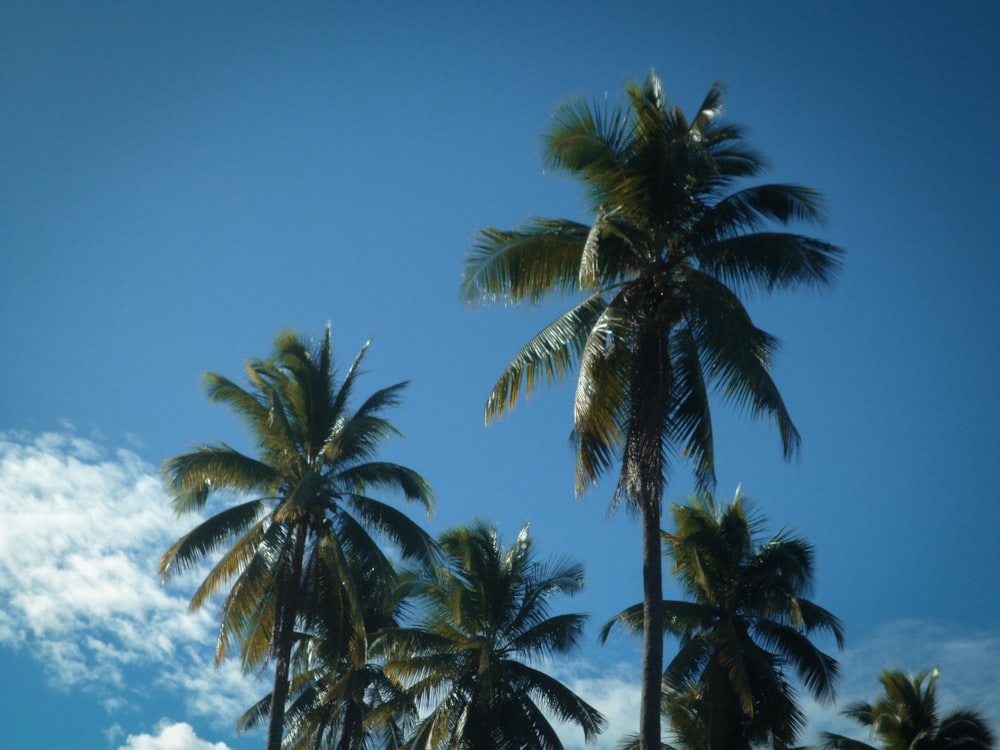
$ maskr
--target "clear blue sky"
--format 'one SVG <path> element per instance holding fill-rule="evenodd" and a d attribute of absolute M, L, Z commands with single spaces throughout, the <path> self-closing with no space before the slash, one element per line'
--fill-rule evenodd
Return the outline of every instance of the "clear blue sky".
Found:
<path fill-rule="evenodd" d="M 21 2 L 0 3 L 0 383 L 0 747 L 100 750 L 235 750 L 260 746 L 262 737 L 235 738 L 232 717 L 265 689 L 229 666 L 216 673 L 209 665 L 214 620 L 184 613 L 189 581 L 161 587 L 154 576 L 158 556 L 191 522 L 170 517 L 157 474 L 161 460 L 203 441 L 243 442 L 239 424 L 204 399 L 198 380 L 207 369 L 238 377 L 247 358 L 269 354 L 274 335 L 286 326 L 316 336 L 330 320 L 338 359 L 345 364 L 374 335 L 364 383 L 370 388 L 412 380 L 395 420 L 408 437 L 385 454 L 423 472 L 438 494 L 432 531 L 485 515 L 509 538 L 529 519 L 544 555 L 570 555 L 587 563 L 587 591 L 569 604 L 592 614 L 595 630 L 573 660 L 552 667 L 614 719 L 602 748 L 635 725 L 639 647 L 625 639 L 598 647 L 595 626 L 639 598 L 638 522 L 626 514 L 606 518 L 610 482 L 578 502 L 572 493 L 570 389 L 554 387 L 488 430 L 480 422 L 484 397 L 505 362 L 553 310 L 464 310 L 457 299 L 462 257 L 476 228 L 512 226 L 531 214 L 588 220 L 577 184 L 542 172 L 539 139 L 556 102 L 571 94 L 617 97 L 624 81 L 656 68 L 676 102 L 693 109 L 716 78 L 728 85 L 726 116 L 743 124 L 774 166 L 769 179 L 810 183 L 826 193 L 831 218 L 817 233 L 847 249 L 845 272 L 834 291 L 752 301 L 756 321 L 785 341 L 775 375 L 805 441 L 801 462 L 782 463 L 775 429 L 717 406 L 719 497 L 731 496 L 739 482 L 776 528 L 793 527 L 818 547 L 818 599 L 849 624 L 840 693 L 843 701 L 874 696 L 881 667 L 940 668 L 944 702 L 968 702 L 1000 720 L 1000 514 L 995 498 L 1000 255 L 997 201 L 1000 7 L 995 3 L 812 3 L 536 2 L 481 9 L 472 4 Z M 836 726 L 835 707 L 810 707 L 814 728 Z M 692 484 L 680 466 L 667 494 L 682 501 Z"/>

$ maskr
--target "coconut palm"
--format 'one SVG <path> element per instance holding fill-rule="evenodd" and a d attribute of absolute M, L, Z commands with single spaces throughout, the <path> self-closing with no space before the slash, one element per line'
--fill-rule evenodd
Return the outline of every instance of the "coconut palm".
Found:
<path fill-rule="evenodd" d="M 245 670 L 273 660 L 274 680 L 269 712 L 267 750 L 277 750 L 281 745 L 291 657 L 296 631 L 306 631 L 313 616 L 309 606 L 324 579 L 337 584 L 322 586 L 327 606 L 341 606 L 354 630 L 363 634 L 361 595 L 351 573 L 350 559 L 381 578 L 392 576 L 392 566 L 379 541 L 395 544 L 404 558 L 428 561 L 433 557 L 433 540 L 402 511 L 371 495 L 372 491 L 397 493 L 430 509 L 431 492 L 425 480 L 410 468 L 374 459 L 379 447 L 399 432 L 382 414 L 398 403 L 404 382 L 374 392 L 354 411 L 350 405 L 367 343 L 336 386 L 329 325 L 323 340 L 311 349 L 292 330 L 277 336 L 273 357 L 247 363 L 248 388 L 212 372 L 206 376 L 207 392 L 211 401 L 226 404 L 245 422 L 256 445 L 256 458 L 224 444 L 202 445 L 194 451 L 167 459 L 163 470 L 175 510 L 180 514 L 203 511 L 212 495 L 234 503 L 199 524 L 165 552 L 159 571 L 164 578 L 196 566 L 213 553 L 222 552 L 192 597 L 191 608 L 201 608 L 215 593 L 225 591 L 215 658 L 218 664 L 237 642 Z"/>
<path fill-rule="evenodd" d="M 415 698 L 430 709 L 418 725 L 407 747 L 413 750 L 508 750 L 533 748 L 555 750 L 563 746 L 547 716 L 580 726 L 587 741 L 593 740 L 606 724 L 600 713 L 556 679 L 530 664 L 542 658 L 568 652 L 580 640 L 586 616 L 578 614 L 549 615 L 549 600 L 561 594 L 573 595 L 582 588 L 583 566 L 565 560 L 546 564 L 535 560 L 533 543 L 525 526 L 509 549 L 502 546 L 495 530 L 482 522 L 445 532 L 439 540 L 448 564 L 422 588 L 422 618 L 418 625 L 390 635 L 393 645 L 385 671 L 408 687 Z"/>
<path fill-rule="evenodd" d="M 680 649 L 663 673 L 665 703 L 674 731 L 689 740 L 683 744 L 711 750 L 742 750 L 766 745 L 777 749 L 793 747 L 805 722 L 791 678 L 793 673 L 817 700 L 833 699 L 838 663 L 812 643 L 809 637 L 826 631 L 843 647 L 843 626 L 840 620 L 807 598 L 814 580 L 814 553 L 810 543 L 781 531 L 762 544 L 754 538 L 763 522 L 753 516 L 751 504 L 738 493 L 731 503 L 720 509 L 706 492 L 685 506 L 672 505 L 676 532 L 663 534 L 667 552 L 674 564 L 672 571 L 690 600 L 661 602 L 666 630 L 680 638 Z M 617 623 L 636 633 L 644 626 L 641 603 L 624 610 L 602 629 L 603 639 Z M 705 734 L 697 744 L 689 739 L 699 735 L 698 726 Z"/>
<path fill-rule="evenodd" d="M 881 750 L 990 750 L 996 746 L 996 737 L 981 714 L 968 708 L 960 708 L 941 715 L 939 711 L 935 685 L 940 673 L 936 670 L 924 671 L 912 677 L 896 670 L 884 670 L 879 679 L 883 687 L 883 692 L 874 703 L 856 702 L 847 707 L 842 713 L 870 729 L 873 739 L 879 741 Z M 833 733 L 822 733 L 820 746 L 826 750 L 876 750 L 876 746 Z"/>
<path fill-rule="evenodd" d="M 777 339 L 755 326 L 741 300 L 741 294 L 832 283 L 841 252 L 831 244 L 783 229 L 796 221 L 814 222 L 822 218 L 821 196 L 813 189 L 792 184 L 738 185 L 763 172 L 763 159 L 746 145 L 740 128 L 719 119 L 723 95 L 720 86 L 713 86 L 692 120 L 667 99 L 659 79 L 652 73 L 643 84 L 626 85 L 630 108 L 571 99 L 559 106 L 545 138 L 545 166 L 582 179 L 595 220 L 589 225 L 569 220 L 533 219 L 515 230 L 482 229 L 465 261 L 463 291 L 466 301 L 538 302 L 556 293 L 582 293 L 583 298 L 533 337 L 505 368 L 486 401 L 486 422 L 502 416 L 541 381 L 557 379 L 578 368 L 573 425 L 576 453 L 576 489 L 579 494 L 621 458 L 613 509 L 623 500 L 641 515 L 645 617 L 640 718 L 643 748 L 651 750 L 659 745 L 660 676 L 662 671 L 660 538 L 662 493 L 673 460 L 690 459 L 698 482 L 709 489 L 714 481 L 714 452 L 708 393 L 711 386 L 728 401 L 777 423 L 785 458 L 795 454 L 800 438 L 768 370 Z"/>
<path fill-rule="evenodd" d="M 361 634 L 347 621 L 343 608 L 329 605 L 324 596 L 318 598 L 311 633 L 297 634 L 299 645 L 293 660 L 289 703 L 285 719 L 284 750 L 359 750 L 367 747 L 398 748 L 413 728 L 417 717 L 416 707 L 411 697 L 384 674 L 380 660 L 380 635 L 384 630 L 398 627 L 411 587 L 408 580 L 394 576 L 388 581 L 356 568 L 355 579 L 357 588 L 363 592 L 364 630 Z M 252 730 L 267 720 L 271 697 L 268 693 L 237 721 L 240 732 Z"/>

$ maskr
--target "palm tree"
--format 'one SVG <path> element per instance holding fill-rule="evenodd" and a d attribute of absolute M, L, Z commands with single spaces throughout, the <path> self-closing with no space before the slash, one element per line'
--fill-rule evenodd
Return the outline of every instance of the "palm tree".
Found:
<path fill-rule="evenodd" d="M 665 703 L 674 731 L 688 740 L 682 744 L 706 750 L 742 750 L 765 745 L 778 749 L 793 747 L 806 721 L 788 676 L 793 671 L 810 693 L 819 700 L 832 700 L 838 663 L 811 643 L 809 636 L 825 631 L 833 635 L 839 648 L 843 646 L 843 626 L 840 620 L 805 597 L 810 593 L 814 576 L 813 547 L 804 540 L 780 532 L 761 545 L 753 538 L 762 525 L 739 492 L 729 506 L 718 508 L 708 493 L 696 497 L 689 506 L 671 506 L 677 532 L 662 534 L 673 569 L 690 601 L 663 601 L 661 607 L 666 630 L 680 638 L 680 649 L 663 673 Z M 603 640 L 617 622 L 635 633 L 644 626 L 641 603 L 624 610 L 601 630 Z M 690 739 L 704 733 L 700 742 L 692 743 Z"/>
<path fill-rule="evenodd" d="M 267 750 L 278 750 L 281 744 L 291 656 L 297 630 L 305 631 L 314 616 L 309 607 L 324 579 L 338 583 L 322 587 L 328 606 L 341 606 L 355 630 L 363 631 L 361 595 L 351 575 L 351 559 L 383 579 L 392 576 L 392 565 L 379 545 L 380 538 L 397 546 L 404 558 L 431 561 L 434 541 L 401 511 L 370 495 L 370 490 L 395 492 L 430 509 L 432 494 L 424 479 L 410 468 L 373 459 L 379 447 L 399 431 L 381 414 L 398 403 L 404 382 L 376 391 L 353 412 L 349 405 L 368 343 L 360 351 L 338 387 L 335 380 L 329 325 L 323 340 L 311 350 L 292 330 L 277 336 L 273 357 L 247 363 L 248 389 L 212 372 L 206 376 L 208 397 L 214 402 L 228 405 L 244 421 L 256 443 L 258 457 L 249 456 L 225 444 L 202 445 L 194 451 L 167 459 L 163 471 L 176 513 L 201 512 L 212 494 L 237 501 L 204 521 L 168 549 L 159 565 L 162 578 L 199 565 L 209 554 L 222 553 L 192 597 L 191 608 L 201 608 L 213 594 L 228 589 L 221 606 L 221 626 L 216 649 L 217 664 L 239 643 L 244 670 L 273 660 L 275 667 L 268 726 Z"/>
<path fill-rule="evenodd" d="M 884 670 L 879 679 L 883 687 L 883 693 L 874 703 L 856 702 L 847 707 L 842 713 L 871 730 L 872 737 L 880 742 L 882 750 L 990 750 L 996 746 L 996 737 L 982 716 L 974 710 L 961 708 L 940 716 L 937 703 L 936 684 L 939 674 L 936 670 L 924 671 L 912 677 L 895 670 Z M 875 746 L 837 734 L 822 733 L 820 747 L 826 750 L 875 750 Z"/>
<path fill-rule="evenodd" d="M 412 592 L 412 579 L 393 576 L 392 580 L 380 580 L 370 571 L 356 569 L 356 586 L 363 592 L 364 636 L 352 627 L 341 607 L 328 605 L 322 595 L 316 605 L 316 618 L 310 633 L 297 634 L 299 647 L 296 651 L 285 723 L 284 750 L 359 750 L 365 747 L 398 748 L 415 724 L 417 716 L 415 703 L 409 695 L 385 675 L 380 660 L 380 633 L 399 626 L 407 598 Z M 236 722 L 240 733 L 252 730 L 267 720 L 271 697 L 268 693 Z"/>
<path fill-rule="evenodd" d="M 482 229 L 465 263 L 463 289 L 466 301 L 537 302 L 552 294 L 581 292 L 586 296 L 533 337 L 505 368 L 489 396 L 485 412 L 487 422 L 503 415 L 540 381 L 558 379 L 578 367 L 573 426 L 576 449 L 576 488 L 579 495 L 621 457 L 613 510 L 623 499 L 641 515 L 645 618 L 640 719 L 643 750 L 658 748 L 662 650 L 660 540 L 662 493 L 673 458 L 690 459 L 699 484 L 709 490 L 714 482 L 714 452 L 708 393 L 710 384 L 729 402 L 776 421 L 786 459 L 796 452 L 800 438 L 768 370 L 778 341 L 754 325 L 739 296 L 744 293 L 832 283 L 841 251 L 828 243 L 781 229 L 794 221 L 814 222 L 822 218 L 821 198 L 814 189 L 790 184 L 767 184 L 736 188 L 738 182 L 763 172 L 763 159 L 745 145 L 740 127 L 719 121 L 723 90 L 714 84 L 692 120 L 667 100 L 660 80 L 652 73 L 643 84 L 626 85 L 630 109 L 571 99 L 559 106 L 545 138 L 547 167 L 582 178 L 595 218 L 591 225 L 566 220 L 534 219 L 513 231 Z"/>
<path fill-rule="evenodd" d="M 447 567 L 425 581 L 422 591 L 423 617 L 417 626 L 389 634 L 393 644 L 385 672 L 407 686 L 418 702 L 434 706 L 418 725 L 407 747 L 411 750 L 500 750 L 531 749 L 557 750 L 563 746 L 545 713 L 582 727 L 586 741 L 593 740 L 606 724 L 600 713 L 556 679 L 529 665 L 540 658 L 568 652 L 580 640 L 586 616 L 578 614 L 549 615 L 549 600 L 559 594 L 574 594 L 582 588 L 583 566 L 567 561 L 537 562 L 526 526 L 510 548 L 503 547 L 494 529 L 479 521 L 470 526 L 449 530 L 438 540 L 448 561 Z"/>

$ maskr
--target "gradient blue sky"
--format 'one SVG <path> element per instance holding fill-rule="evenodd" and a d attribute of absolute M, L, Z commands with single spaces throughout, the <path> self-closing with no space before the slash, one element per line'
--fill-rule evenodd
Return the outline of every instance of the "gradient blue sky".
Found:
<path fill-rule="evenodd" d="M 613 719 L 602 748 L 636 724 L 638 646 L 623 639 L 598 647 L 595 626 L 639 597 L 638 523 L 626 514 L 607 518 L 610 481 L 579 502 L 572 495 L 570 388 L 552 388 L 488 430 L 481 425 L 483 399 L 506 360 L 556 309 L 465 310 L 456 299 L 462 257 L 476 228 L 513 226 L 531 214 L 588 220 L 577 184 L 542 172 L 539 139 L 556 102 L 571 94 L 617 97 L 624 81 L 656 68 L 676 102 L 694 109 L 714 79 L 728 85 L 726 116 L 748 126 L 752 142 L 772 160 L 770 179 L 811 183 L 827 194 L 830 222 L 815 232 L 848 250 L 842 279 L 833 291 L 752 301 L 756 321 L 785 341 L 775 374 L 805 442 L 801 461 L 782 463 L 775 429 L 717 406 L 719 497 L 729 497 L 740 482 L 775 528 L 791 527 L 816 543 L 819 569 L 816 599 L 848 622 L 841 701 L 874 696 L 881 667 L 940 668 L 944 701 L 969 703 L 1000 721 L 1000 550 L 995 486 L 1000 258 L 997 200 L 1000 5 L 993 2 L 831 3 L 518 2 L 485 10 L 470 4 L 24 2 L 0 2 L 0 341 L 5 357 L 0 400 L 0 747 L 100 750 L 235 750 L 260 746 L 262 737 L 236 738 L 231 719 L 266 688 L 229 666 L 212 670 L 213 613 L 186 614 L 190 580 L 160 587 L 154 569 L 162 550 L 192 523 L 171 517 L 157 474 L 161 460 L 203 441 L 244 441 L 239 424 L 204 399 L 198 378 L 207 369 L 238 377 L 247 358 L 268 355 L 275 334 L 287 326 L 315 336 L 331 321 L 336 354 L 343 365 L 373 335 L 365 382 L 370 390 L 405 379 L 413 381 L 394 419 L 408 436 L 385 453 L 423 472 L 438 493 L 434 532 L 480 515 L 494 520 L 509 539 L 528 519 L 544 555 L 571 555 L 587 563 L 588 587 L 570 606 L 592 614 L 595 627 L 574 659 L 551 666 Z M 811 728 L 837 727 L 836 706 L 810 706 Z M 680 466 L 667 494 L 682 501 L 692 484 Z"/>

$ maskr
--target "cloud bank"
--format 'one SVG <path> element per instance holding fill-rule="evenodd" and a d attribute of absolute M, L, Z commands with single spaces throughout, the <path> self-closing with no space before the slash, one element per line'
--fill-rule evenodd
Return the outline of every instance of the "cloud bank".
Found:
<path fill-rule="evenodd" d="M 166 687 L 182 698 L 189 713 L 227 724 L 262 694 L 258 687 L 241 675 L 235 662 L 215 671 L 211 660 L 216 628 L 213 611 L 188 612 L 190 580 L 177 587 L 163 587 L 155 574 L 162 551 L 191 527 L 192 518 L 176 519 L 155 469 L 126 449 L 108 453 L 102 446 L 71 434 L 48 433 L 36 437 L 0 432 L 0 599 L 0 646 L 27 653 L 41 664 L 50 682 L 59 689 L 85 689 L 100 696 L 109 712 L 142 700 L 150 687 L 148 678 L 136 675 L 153 673 L 153 686 Z"/>

